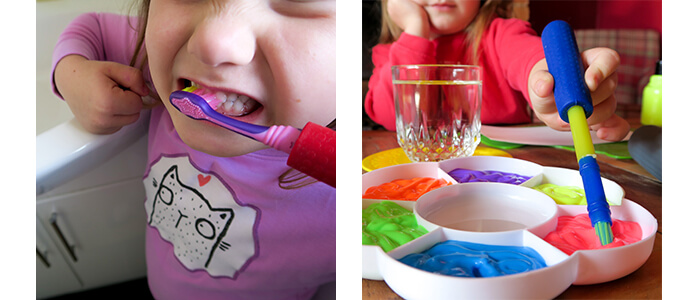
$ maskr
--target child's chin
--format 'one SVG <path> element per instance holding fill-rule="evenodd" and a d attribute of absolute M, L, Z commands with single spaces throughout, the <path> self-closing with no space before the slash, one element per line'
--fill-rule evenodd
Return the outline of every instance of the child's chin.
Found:
<path fill-rule="evenodd" d="M 250 153 L 267 148 L 265 145 L 244 136 L 236 134 L 225 138 L 210 137 L 206 137 L 200 134 L 188 135 L 181 135 L 183 142 L 193 149 L 213 156 L 222 157 L 231 157 L 244 155 Z"/>
<path fill-rule="evenodd" d="M 206 145 L 192 144 L 185 142 L 189 146 L 194 149 L 201 152 L 214 156 L 221 157 L 232 157 L 239 156 L 251 153 L 265 148 L 267 147 L 259 143 L 256 145 L 247 145 L 247 143 L 240 143 L 233 149 L 230 147 L 218 147 L 210 145 Z M 255 142 L 251 140 L 251 142 L 257 143 Z"/>

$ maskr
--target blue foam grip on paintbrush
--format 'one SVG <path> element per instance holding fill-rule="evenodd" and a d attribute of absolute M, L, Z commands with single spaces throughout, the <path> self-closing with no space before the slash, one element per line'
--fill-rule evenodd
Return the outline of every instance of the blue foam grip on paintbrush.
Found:
<path fill-rule="evenodd" d="M 549 71 L 555 79 L 554 88 L 554 94 L 555 100 L 559 114 L 562 120 L 569 122 L 567 113 L 570 107 L 578 105 L 582 107 L 588 119 L 593 111 L 593 107 L 589 90 L 585 83 L 583 66 L 574 34 L 570 26 L 565 21 L 557 20 L 548 24 L 543 31 L 542 36 L 542 41 Z"/>

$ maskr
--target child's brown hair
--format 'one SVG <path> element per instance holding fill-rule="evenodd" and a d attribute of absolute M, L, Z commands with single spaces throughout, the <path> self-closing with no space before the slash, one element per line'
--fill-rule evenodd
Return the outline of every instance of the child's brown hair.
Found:
<path fill-rule="evenodd" d="M 478 13 L 474 20 L 470 23 L 465 30 L 467 37 L 466 43 L 472 46 L 471 49 L 470 62 L 464 62 L 462 63 L 478 64 L 479 52 L 479 45 L 484 32 L 492 20 L 497 17 L 506 18 L 510 17 L 509 11 L 511 8 L 512 0 L 482 0 L 480 4 L 480 8 Z M 381 0 L 382 12 L 382 23 L 379 39 L 379 43 L 392 43 L 397 40 L 402 31 L 389 17 L 387 9 L 387 0 Z"/>
<path fill-rule="evenodd" d="M 150 4 L 150 0 L 137 0 L 132 3 L 131 9 L 136 11 L 136 14 L 139 18 L 139 23 L 134 28 L 138 33 L 136 45 L 135 49 L 130 62 L 130 66 L 140 68 L 138 69 L 143 69 L 147 60 L 146 53 L 145 55 L 144 47 L 145 31 L 147 23 Z M 142 56 L 139 54 L 143 54 Z"/>

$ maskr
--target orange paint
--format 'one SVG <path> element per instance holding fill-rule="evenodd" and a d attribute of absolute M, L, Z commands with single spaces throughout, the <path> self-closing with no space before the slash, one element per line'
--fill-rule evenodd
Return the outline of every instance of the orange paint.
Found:
<path fill-rule="evenodd" d="M 368 188 L 362 198 L 377 199 L 404 200 L 415 201 L 422 195 L 432 190 L 449 185 L 451 184 L 444 179 L 438 179 L 427 177 L 418 177 L 411 179 L 399 179 L 386 183 Z"/>

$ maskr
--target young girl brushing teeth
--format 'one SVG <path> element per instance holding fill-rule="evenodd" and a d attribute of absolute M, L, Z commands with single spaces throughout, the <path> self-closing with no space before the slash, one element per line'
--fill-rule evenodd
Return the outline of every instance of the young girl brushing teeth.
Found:
<path fill-rule="evenodd" d="M 192 86 L 214 95 L 212 105 L 228 117 L 259 125 L 289 125 L 301 128 L 308 122 L 325 125 L 334 123 L 335 116 L 335 1 L 237 0 L 188 1 L 174 0 L 140 1 L 139 17 L 131 17 L 108 14 L 85 14 L 73 21 L 60 37 L 54 52 L 53 81 L 56 93 L 65 99 L 79 122 L 91 133 L 111 133 L 137 120 L 144 105 L 141 99 L 167 99 L 171 93 Z M 306 299 L 312 297 L 319 286 L 335 280 L 335 189 L 307 178 L 286 166 L 288 155 L 206 121 L 195 120 L 181 113 L 168 101 L 157 101 L 150 114 L 148 160 L 144 178 L 146 193 L 146 252 L 149 286 L 156 299 Z"/>

